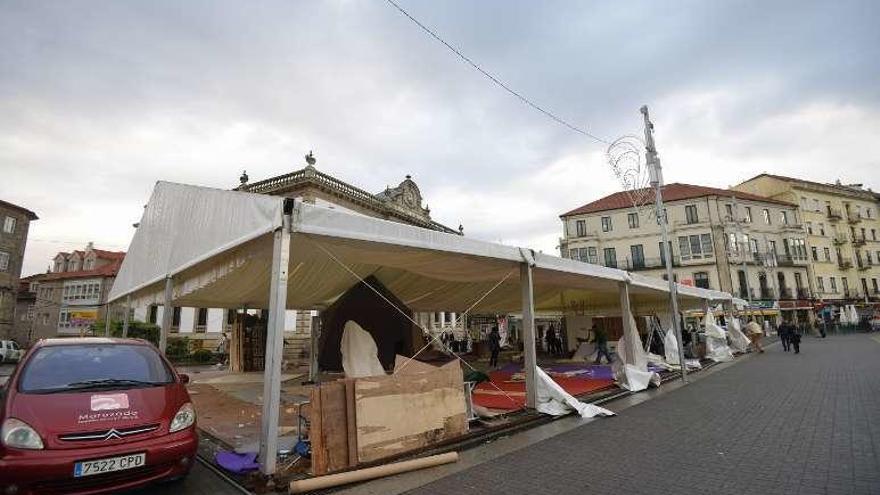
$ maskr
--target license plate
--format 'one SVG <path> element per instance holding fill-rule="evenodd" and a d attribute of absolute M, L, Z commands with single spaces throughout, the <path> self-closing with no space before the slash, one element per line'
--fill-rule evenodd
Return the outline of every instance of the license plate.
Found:
<path fill-rule="evenodd" d="M 141 453 L 88 461 L 75 462 L 74 477 L 81 477 L 131 469 L 143 466 L 145 463 L 145 454 Z"/>

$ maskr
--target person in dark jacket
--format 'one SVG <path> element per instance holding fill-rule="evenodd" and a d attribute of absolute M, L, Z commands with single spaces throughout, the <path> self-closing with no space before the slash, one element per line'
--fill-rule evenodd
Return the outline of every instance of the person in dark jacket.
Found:
<path fill-rule="evenodd" d="M 490 359 L 489 366 L 494 368 L 498 366 L 498 358 L 501 348 L 500 344 L 501 340 L 500 334 L 497 326 L 493 326 L 493 327 L 489 334 L 488 339 L 489 347 L 491 355 Z"/>
<path fill-rule="evenodd" d="M 596 325 L 594 325 L 592 329 L 593 337 L 593 341 L 596 345 L 597 351 L 597 356 L 594 362 L 596 364 L 600 364 L 602 356 L 604 356 L 609 364 L 613 361 L 608 350 L 608 337 L 607 332 Z"/>
<path fill-rule="evenodd" d="M 790 346 L 793 347 L 795 354 L 799 354 L 800 350 L 801 337 L 801 333 L 796 327 L 790 326 L 789 329 L 789 336 Z"/>
<path fill-rule="evenodd" d="M 790 350 L 791 344 L 791 336 L 793 328 L 790 322 L 789 323 L 786 319 L 780 326 L 778 330 L 778 335 L 782 344 L 783 349 L 786 353 Z"/>

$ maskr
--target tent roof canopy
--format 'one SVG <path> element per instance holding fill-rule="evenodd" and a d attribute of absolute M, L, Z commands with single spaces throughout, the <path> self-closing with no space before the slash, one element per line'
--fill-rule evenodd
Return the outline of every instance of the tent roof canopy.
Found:
<path fill-rule="evenodd" d="M 523 248 L 491 243 L 324 207 L 296 202 L 292 210 L 287 308 L 324 309 L 363 278 L 373 275 L 414 311 L 520 312 L 522 308 L 519 271 L 524 262 L 532 265 L 536 311 L 574 310 L 602 314 L 619 314 L 619 283 L 629 283 L 634 312 L 667 311 L 668 291 L 667 281 L 535 252 Z M 111 301 L 127 296 L 161 305 L 166 277 L 173 277 L 173 299 L 175 306 L 268 308 L 274 230 L 282 229 L 286 198 L 163 182 L 158 182 L 110 294 Z M 678 285 L 682 309 L 701 307 L 705 301 L 729 301 L 730 294 Z"/>

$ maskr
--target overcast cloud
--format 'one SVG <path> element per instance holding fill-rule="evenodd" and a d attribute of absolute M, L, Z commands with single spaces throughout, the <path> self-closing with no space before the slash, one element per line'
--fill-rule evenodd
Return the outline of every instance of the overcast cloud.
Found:
<path fill-rule="evenodd" d="M 253 181 L 302 168 L 304 153 L 314 149 L 319 169 L 375 193 L 412 173 L 437 220 L 454 227 L 462 222 L 467 235 L 554 252 L 561 229 L 558 214 L 619 189 L 604 157 L 604 147 L 553 122 L 494 86 L 383 1 L 21 1 L 0 3 L 0 198 L 34 210 L 41 217 L 32 227 L 23 273 L 43 271 L 56 251 L 80 248 L 90 239 L 103 248 L 125 249 L 155 180 L 166 180 L 230 188 L 245 168 Z M 874 148 L 880 129 L 880 4 L 876 2 L 547 2 L 398 0 L 407 9 L 493 73 L 546 108 L 606 139 L 640 131 L 639 105 L 650 104 L 667 180 L 726 187 L 765 171 L 827 181 L 839 179 L 880 188 L 880 156 Z"/>

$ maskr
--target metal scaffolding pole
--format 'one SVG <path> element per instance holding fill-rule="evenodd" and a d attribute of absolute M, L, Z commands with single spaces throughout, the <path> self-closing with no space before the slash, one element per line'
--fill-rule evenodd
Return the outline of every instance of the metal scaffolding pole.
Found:
<path fill-rule="evenodd" d="M 522 295 L 524 362 L 526 385 L 526 407 L 534 409 L 537 403 L 536 378 L 537 362 L 536 358 L 535 335 L 534 306 L 532 266 L 527 262 L 521 265 L 520 275 Z"/>
<path fill-rule="evenodd" d="M 664 260 L 669 287 L 672 322 L 678 346 L 682 382 L 687 382 L 687 371 L 685 363 L 684 351 L 678 307 L 677 294 L 677 289 L 672 268 L 672 254 L 669 241 L 668 227 L 663 207 L 662 192 L 663 184 L 662 169 L 653 136 L 653 125 L 650 120 L 648 107 L 644 106 L 640 108 L 644 118 L 645 132 L 646 159 L 650 176 L 650 184 L 655 190 L 655 203 L 656 213 L 661 230 Z"/>

